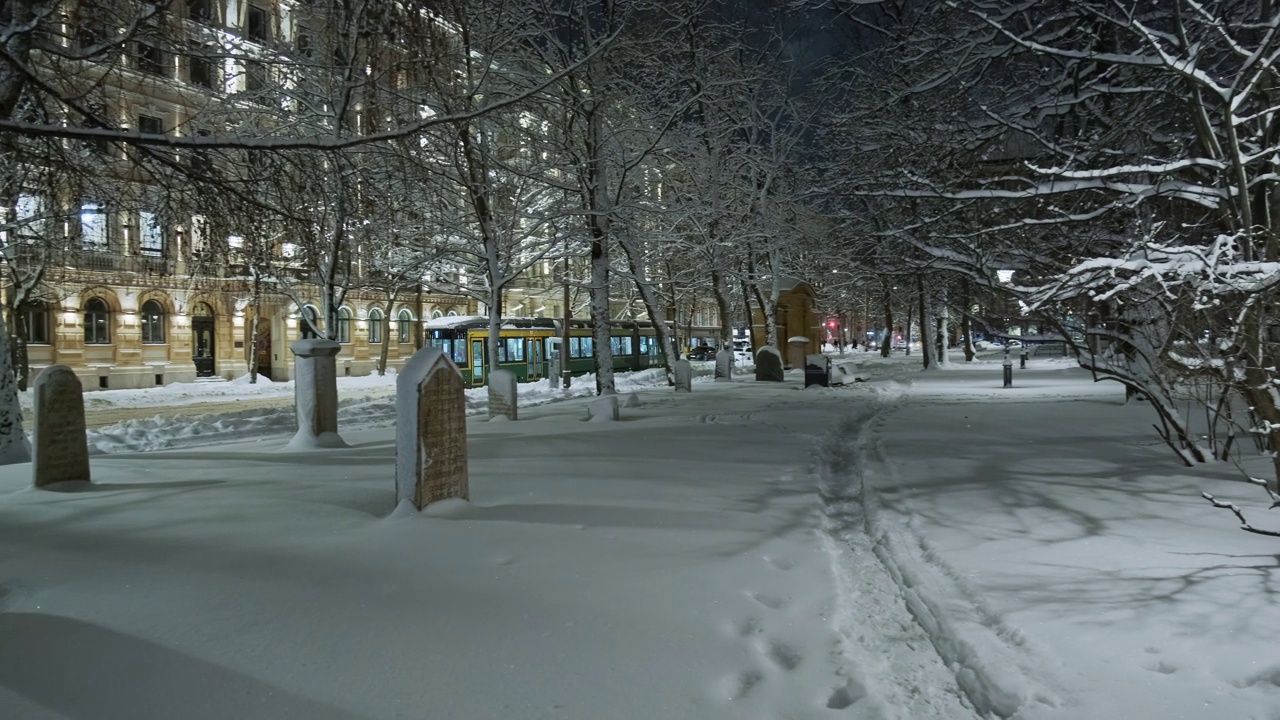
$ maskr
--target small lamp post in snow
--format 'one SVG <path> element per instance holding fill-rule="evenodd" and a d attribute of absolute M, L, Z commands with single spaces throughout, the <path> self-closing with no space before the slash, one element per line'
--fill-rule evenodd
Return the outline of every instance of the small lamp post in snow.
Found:
<path fill-rule="evenodd" d="M 1013 373 L 1012 360 L 1009 354 L 1009 349 L 1006 344 L 1004 351 L 1003 368 L 1003 387 L 1008 388 L 1012 386 L 1012 377 Z"/>

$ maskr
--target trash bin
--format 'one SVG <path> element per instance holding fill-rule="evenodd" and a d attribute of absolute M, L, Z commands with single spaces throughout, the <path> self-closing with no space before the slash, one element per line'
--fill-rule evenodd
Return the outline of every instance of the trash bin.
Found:
<path fill-rule="evenodd" d="M 805 388 L 815 384 L 824 387 L 829 387 L 831 374 L 831 359 L 823 354 L 806 355 L 805 370 Z"/>

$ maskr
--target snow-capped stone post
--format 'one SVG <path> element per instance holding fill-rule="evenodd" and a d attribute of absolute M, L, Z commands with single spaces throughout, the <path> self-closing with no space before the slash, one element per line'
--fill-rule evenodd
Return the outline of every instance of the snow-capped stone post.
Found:
<path fill-rule="evenodd" d="M 587 407 L 587 417 L 588 421 L 616 421 L 620 420 L 618 395 L 603 395 L 597 397 L 590 402 Z"/>
<path fill-rule="evenodd" d="M 518 410 L 518 381 L 516 376 L 512 371 L 499 369 L 490 373 L 488 380 L 488 417 L 491 419 L 498 416 L 503 416 L 510 420 L 517 420 Z"/>
<path fill-rule="evenodd" d="M 675 392 L 691 392 L 692 379 L 693 373 L 691 363 L 687 360 L 682 359 L 676 361 L 673 365 L 673 370 L 675 381 Z"/>
<path fill-rule="evenodd" d="M 337 432 L 337 420 L 338 398 L 336 384 L 336 357 L 341 347 L 338 342 L 324 339 L 304 339 L 293 342 L 290 347 L 295 357 L 295 400 L 298 430 L 289 446 L 295 448 L 328 447 L 347 447 Z"/>
<path fill-rule="evenodd" d="M 561 367 L 561 354 L 558 348 L 550 351 L 550 356 L 547 366 L 547 375 L 546 379 L 550 388 L 554 389 L 558 388 L 562 378 Z"/>
<path fill-rule="evenodd" d="M 716 354 L 715 377 L 715 381 L 732 381 L 733 353 L 731 349 L 720 349 Z"/>
<path fill-rule="evenodd" d="M 758 350 L 755 357 L 755 379 L 759 381 L 782 382 L 784 378 L 783 363 L 781 354 L 775 346 L 765 345 Z"/>
<path fill-rule="evenodd" d="M 433 502 L 451 498 L 469 499 L 468 464 L 466 434 L 466 403 L 463 378 L 449 357 L 438 348 L 423 347 L 405 364 L 397 379 L 396 406 L 397 417 L 396 438 L 396 503 L 408 500 L 419 510 Z"/>
<path fill-rule="evenodd" d="M 33 431 L 33 483 L 35 487 L 43 487 L 53 483 L 90 480 L 90 474 L 82 384 L 72 369 L 64 365 L 54 365 L 44 369 L 33 384 L 33 397 L 35 421 Z"/>

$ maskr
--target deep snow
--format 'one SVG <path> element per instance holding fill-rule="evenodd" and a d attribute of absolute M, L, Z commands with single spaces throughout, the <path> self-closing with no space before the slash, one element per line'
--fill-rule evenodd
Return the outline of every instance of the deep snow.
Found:
<path fill-rule="evenodd" d="M 911 358 L 850 355 L 862 384 L 805 390 L 799 372 L 780 383 L 698 381 L 690 394 L 671 392 L 656 371 L 619 379 L 640 403 L 625 403 L 617 423 L 585 423 L 588 382 L 566 395 L 543 384 L 521 386 L 521 421 L 483 422 L 483 391 L 469 391 L 472 502 L 447 502 L 419 514 L 396 508 L 391 392 L 346 402 L 340 422 L 347 449 L 284 453 L 292 422 L 263 411 L 98 433 L 94 463 L 95 484 L 61 493 L 29 490 L 30 465 L 0 467 L 0 718 L 904 718 L 1259 718 L 1280 718 L 1280 664 L 1271 650 L 1280 625 L 1274 597 L 1280 542 L 1240 532 L 1229 513 L 1206 506 L 1200 489 L 1253 506 L 1262 499 L 1229 465 L 1184 469 L 1152 433 L 1150 409 L 1060 360 L 1035 360 L 1002 390 L 999 359 L 922 373 Z"/>

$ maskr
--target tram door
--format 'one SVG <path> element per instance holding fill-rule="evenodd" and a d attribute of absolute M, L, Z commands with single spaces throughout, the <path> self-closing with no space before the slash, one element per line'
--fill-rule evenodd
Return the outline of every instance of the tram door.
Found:
<path fill-rule="evenodd" d="M 471 347 L 472 383 L 477 386 L 484 384 L 484 340 L 472 340 Z"/>
<path fill-rule="evenodd" d="M 537 339 L 527 339 L 526 345 L 527 374 L 530 381 L 542 378 L 544 374 L 543 369 L 543 359 L 542 350 L 543 340 L 539 338 Z"/>

